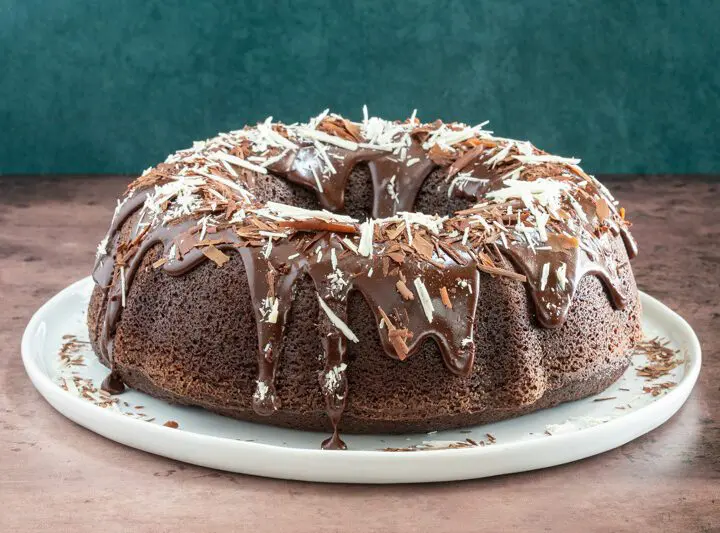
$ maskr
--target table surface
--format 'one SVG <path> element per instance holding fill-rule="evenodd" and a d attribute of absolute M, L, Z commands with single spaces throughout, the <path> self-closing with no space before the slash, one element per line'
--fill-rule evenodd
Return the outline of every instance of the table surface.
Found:
<path fill-rule="evenodd" d="M 720 531 L 720 180 L 716 178 L 646 177 L 615 177 L 604 180 L 628 211 L 641 251 L 633 266 L 640 287 L 685 317 L 701 339 L 704 361 L 697 386 L 680 412 L 658 429 L 618 449 L 578 462 L 543 470 L 478 480 L 426 485 L 378 486 L 327 485 L 257 478 L 196 467 L 128 448 L 87 431 L 54 411 L 33 388 L 20 362 L 20 338 L 29 318 L 42 303 L 68 284 L 89 274 L 96 246 L 107 229 L 116 198 L 128 182 L 127 177 L 25 177 L 0 177 L 0 479 L 0 531 L 142 531 L 366 531 L 496 531 L 519 530 L 564 531 Z"/>

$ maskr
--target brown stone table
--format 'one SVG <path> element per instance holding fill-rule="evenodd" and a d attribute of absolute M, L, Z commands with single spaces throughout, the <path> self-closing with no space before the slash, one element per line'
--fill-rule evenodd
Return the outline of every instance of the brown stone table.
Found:
<path fill-rule="evenodd" d="M 189 465 L 128 448 L 87 431 L 54 411 L 33 388 L 20 361 L 20 335 L 33 312 L 54 293 L 90 272 L 96 246 L 106 230 L 116 198 L 129 179 L 121 177 L 1 177 L 0 182 L 0 532 L 31 531 L 113 532 L 216 531 L 399 532 L 530 531 L 720 531 L 720 252 L 720 180 L 713 178 L 618 177 L 605 180 L 628 211 L 641 251 L 633 265 L 640 287 L 686 317 L 701 339 L 704 361 L 698 384 L 683 409 L 662 427 L 616 450 L 578 462 L 544 470 L 471 481 L 425 485 L 383 486 L 327 485 L 267 479 L 226 473 Z"/>

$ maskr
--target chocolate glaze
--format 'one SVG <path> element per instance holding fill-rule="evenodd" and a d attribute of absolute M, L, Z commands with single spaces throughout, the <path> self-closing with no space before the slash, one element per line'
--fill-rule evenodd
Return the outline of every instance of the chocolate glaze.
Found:
<path fill-rule="evenodd" d="M 93 277 L 95 282 L 103 288 L 107 288 L 112 280 L 115 266 L 114 253 L 118 243 L 120 229 L 130 216 L 143 206 L 150 191 L 133 191 L 118 206 L 115 212 L 105 239 L 105 249 L 113 251 L 113 255 L 101 254 L 97 256 L 93 272 Z"/>
<path fill-rule="evenodd" d="M 114 372 L 110 372 L 106 378 L 103 381 L 101 385 L 101 389 L 106 392 L 113 395 L 122 393 L 125 389 L 125 385 L 122 379 L 118 374 Z"/>
<path fill-rule="evenodd" d="M 638 252 L 638 247 L 636 241 L 629 231 L 627 227 L 623 226 L 618 228 L 628 254 L 628 259 L 633 259 L 637 256 Z"/>
<path fill-rule="evenodd" d="M 608 290 L 612 302 L 617 309 L 624 309 L 627 297 L 620 289 L 620 282 L 613 259 L 600 250 L 595 260 L 591 260 L 585 251 L 580 248 L 568 249 L 566 254 L 543 250 L 533 251 L 523 246 L 511 246 L 504 251 L 513 264 L 527 277 L 530 294 L 535 305 L 536 317 L 542 326 L 548 328 L 561 327 L 565 320 L 576 291 L 582 278 L 587 275 L 595 275 L 602 281 Z M 557 270 L 561 263 L 565 263 L 567 280 L 563 289 L 558 288 Z M 543 287 L 542 272 L 544 263 L 550 263 L 548 278 Z"/>
<path fill-rule="evenodd" d="M 299 250 L 293 242 L 285 240 L 276 242 L 269 253 L 257 246 L 249 246 L 228 226 L 212 236 L 225 242 L 219 248 L 237 250 L 243 262 L 256 315 L 258 338 L 258 378 L 252 406 L 259 415 L 271 415 L 279 406 L 274 380 L 283 349 L 283 332 L 292 308 L 293 286 L 301 274 L 313 279 L 318 295 L 345 324 L 349 291 L 360 291 L 376 318 L 381 343 L 388 356 L 400 359 L 379 310 L 387 312 L 394 326 L 413 333 L 407 340 L 408 356 L 412 356 L 429 337 L 439 346 L 446 367 L 457 376 L 468 376 L 472 370 L 475 351 L 473 332 L 481 276 L 465 246 L 454 246 L 453 258 L 438 250 L 433 264 L 410 258 L 385 277 L 379 256 L 366 257 L 344 251 L 337 234 L 328 234 L 316 240 L 308 251 Z M 332 146 L 327 148 L 336 173 L 321 178 L 322 191 L 318 188 L 315 174 L 321 176 L 324 160 L 313 145 L 289 152 L 269 168 L 277 175 L 314 190 L 322 207 L 335 211 L 343 211 L 345 187 L 354 165 L 368 163 L 374 188 L 373 217 L 387 217 L 402 211 L 412 211 L 416 196 L 428 174 L 438 167 L 415 138 L 407 150 L 409 160 L 417 160 L 410 166 L 387 152 L 362 148 L 352 151 Z M 526 277 L 540 325 L 551 328 L 562 326 L 577 288 L 584 275 L 595 275 L 607 286 L 613 305 L 622 309 L 627 298 L 621 293 L 616 261 L 610 255 L 610 235 L 595 240 L 595 249 L 537 250 L 516 243 L 498 250 Z M 197 220 L 155 226 L 141 236 L 136 248 L 126 253 L 120 265 L 117 255 L 120 228 L 145 203 L 149 190 L 135 190 L 117 210 L 107 235 L 109 255 L 99 256 L 92 275 L 105 294 L 105 310 L 99 349 L 112 366 L 113 338 L 122 313 L 121 265 L 126 296 L 130 292 L 133 279 L 147 251 L 159 244 L 167 261 L 162 267 L 168 275 L 181 276 L 207 259 L 199 248 L 192 248 L 183 255 L 167 256 L 181 235 L 189 235 Z M 346 372 L 348 339 L 321 307 L 319 315 L 319 329 L 324 352 L 324 366 L 318 377 L 334 434 L 321 445 L 325 449 L 345 449 L 338 430 L 348 393 Z M 450 191 L 456 196 L 476 201 L 486 192 L 503 186 L 497 175 L 473 154 L 451 170 L 452 175 L 462 170 L 464 174 L 455 177 Z M 400 278 L 410 286 L 415 278 L 421 278 L 432 300 L 432 322 L 415 294 L 415 300 L 405 300 L 395 288 Z M 610 233 L 621 234 L 630 257 L 636 256 L 636 245 L 626 227 L 610 224 Z M 125 388 L 113 369 L 102 387 L 114 394 Z M 555 274 L 560 263 L 566 264 L 566 281 L 563 287 Z M 445 307 L 441 298 L 441 288 L 452 293 L 452 308 Z M 550 263 L 550 278 L 544 280 L 542 275 L 544 263 Z M 341 282 L 331 282 L 330 274 L 340 275 Z M 589 217 L 596 211 L 583 204 Z M 331 259 L 331 250 L 335 251 L 336 270 Z"/>
<path fill-rule="evenodd" d="M 257 414 L 268 416 L 280 407 L 275 388 L 275 377 L 278 364 L 283 351 L 284 328 L 291 309 L 293 286 L 298 276 L 302 273 L 301 262 L 293 263 L 284 275 L 273 263 L 279 261 L 281 266 L 288 264 L 287 256 L 295 252 L 295 248 L 287 244 L 274 247 L 275 253 L 266 259 L 258 248 L 241 248 L 239 252 L 244 264 L 257 324 L 258 340 L 258 369 L 257 388 L 253 400 L 253 408 Z M 277 317 L 270 319 L 273 299 L 277 302 Z M 263 300 L 269 301 L 269 306 L 262 306 Z M 266 310 L 263 317 L 262 309 Z"/>
<path fill-rule="evenodd" d="M 272 171 L 290 181 L 314 190 L 322 207 L 334 212 L 341 212 L 344 208 L 344 196 L 348 179 L 354 167 L 360 163 L 367 163 L 372 177 L 374 195 L 372 213 L 373 218 L 388 217 L 402 211 L 412 211 L 416 196 L 428 174 L 435 168 L 435 164 L 429 159 L 425 150 L 417 142 L 413 141 L 407 152 L 409 160 L 418 159 L 409 167 L 406 161 L 402 161 L 383 151 L 362 148 L 355 151 L 349 151 L 338 147 L 330 146 L 327 151 L 332 159 L 336 172 L 329 178 L 323 175 L 322 158 L 314 146 L 302 147 L 295 152 L 291 152 L 278 162 L 269 167 Z M 392 178 L 397 198 L 393 198 L 388 191 Z M 319 177 L 323 190 L 319 190 L 314 175 Z"/>
<path fill-rule="evenodd" d="M 346 367 L 347 339 L 329 320 L 325 314 L 320 315 L 320 332 L 327 331 L 321 338 L 325 359 L 323 371 L 319 375 L 320 386 L 325 400 L 326 410 L 333 427 L 333 435 L 322 442 L 322 449 L 345 449 L 346 445 L 339 437 L 339 424 L 347 401 L 348 385 L 345 369 Z M 331 302 L 330 306 L 342 321 L 346 321 L 346 307 L 336 302 Z"/>

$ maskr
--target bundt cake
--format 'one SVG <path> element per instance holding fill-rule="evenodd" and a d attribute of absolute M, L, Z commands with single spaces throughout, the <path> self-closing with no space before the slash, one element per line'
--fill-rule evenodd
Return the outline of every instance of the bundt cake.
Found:
<path fill-rule="evenodd" d="M 497 137 L 480 125 L 421 123 L 414 115 L 401 123 L 368 116 L 358 123 L 325 111 L 307 123 L 284 125 L 268 119 L 256 126 L 222 134 L 174 154 L 136 179 L 119 202 L 106 236 L 98 248 L 88 320 L 91 344 L 102 363 L 112 369 L 102 388 L 116 394 L 128 386 L 169 401 L 196 406 L 242 420 L 333 433 L 321 446 L 328 449 L 345 447 L 338 433 L 431 431 L 495 421 L 599 393 L 619 377 L 629 364 L 629 353 L 641 334 L 638 294 L 629 261 L 637 252 L 624 212 L 605 187 L 578 166 L 579 160 L 551 155 L 526 142 Z"/>

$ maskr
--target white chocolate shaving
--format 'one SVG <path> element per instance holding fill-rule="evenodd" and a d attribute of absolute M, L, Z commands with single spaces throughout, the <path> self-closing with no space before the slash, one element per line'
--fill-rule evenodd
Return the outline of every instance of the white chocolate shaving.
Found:
<path fill-rule="evenodd" d="M 561 290 L 564 290 L 567 282 L 566 272 L 567 266 L 564 262 L 559 265 L 556 271 L 556 275 L 559 286 Z"/>
<path fill-rule="evenodd" d="M 372 219 L 368 219 L 360 226 L 361 233 L 360 244 L 359 242 L 358 251 L 359 255 L 371 258 L 373 250 L 373 237 L 374 227 Z"/>
<path fill-rule="evenodd" d="M 224 152 L 219 151 L 212 154 L 212 157 L 218 159 L 226 161 L 229 163 L 263 174 L 267 174 L 268 170 L 262 166 L 256 165 L 238 157 Z"/>
<path fill-rule="evenodd" d="M 549 274 L 550 267 L 550 263 L 544 263 L 542 270 L 540 284 L 540 289 L 541 291 L 545 290 L 545 286 L 546 287 Z"/>
<path fill-rule="evenodd" d="M 414 285 L 419 296 L 419 298 L 428 322 L 432 323 L 433 319 L 433 315 L 434 309 L 430 296 L 424 283 L 420 277 L 414 279 Z"/>
<path fill-rule="evenodd" d="M 345 335 L 345 337 L 354 342 L 358 344 L 359 340 L 356 336 L 350 329 L 329 307 L 318 293 L 316 293 L 320 306 L 326 314 L 333 325 Z"/>

